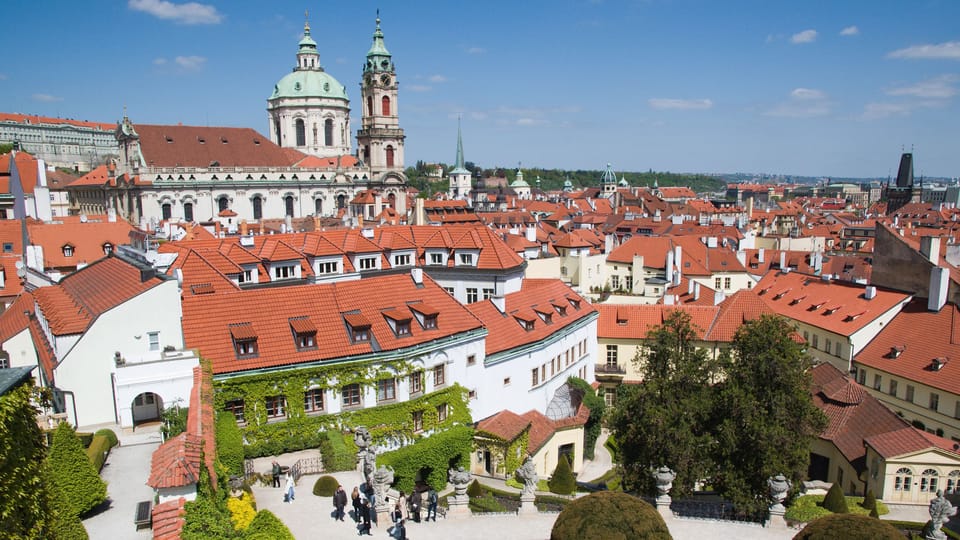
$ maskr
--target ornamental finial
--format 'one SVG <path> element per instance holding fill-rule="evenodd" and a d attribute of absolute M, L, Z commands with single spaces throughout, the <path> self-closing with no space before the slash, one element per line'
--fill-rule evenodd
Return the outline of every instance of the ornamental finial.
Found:
<path fill-rule="evenodd" d="M 310 33 L 309 18 L 308 10 L 305 9 L 304 15 L 305 17 L 305 21 L 304 30 L 305 34 L 309 35 Z"/>

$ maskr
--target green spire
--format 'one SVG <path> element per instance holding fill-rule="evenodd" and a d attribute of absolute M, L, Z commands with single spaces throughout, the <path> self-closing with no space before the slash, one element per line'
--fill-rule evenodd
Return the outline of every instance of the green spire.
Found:
<path fill-rule="evenodd" d="M 376 26 L 371 47 L 367 54 L 367 61 L 364 68 L 364 72 L 392 72 L 394 68 L 391 55 L 385 46 L 382 32 L 380 26 L 379 10 L 377 10 Z"/>
<path fill-rule="evenodd" d="M 616 176 L 614 172 L 610 163 L 607 163 L 606 169 L 603 174 L 601 180 L 601 185 L 616 184 L 617 180 Z"/>
<path fill-rule="evenodd" d="M 465 169 L 461 131 L 460 120 L 458 117 L 458 134 L 457 149 L 455 167 L 449 174 L 470 174 L 470 172 Z"/>

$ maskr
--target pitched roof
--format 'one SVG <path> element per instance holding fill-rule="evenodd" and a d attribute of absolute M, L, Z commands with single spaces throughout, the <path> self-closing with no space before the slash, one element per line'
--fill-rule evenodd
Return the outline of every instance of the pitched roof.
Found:
<path fill-rule="evenodd" d="M 116 125 L 112 123 L 97 122 L 41 116 L 37 115 L 29 115 L 17 113 L 0 113 L 0 122 L 10 122 L 23 124 L 40 125 L 46 124 L 53 125 L 69 125 L 77 127 L 89 128 L 98 130 L 111 132 L 115 129 Z"/>
<path fill-rule="evenodd" d="M 152 512 L 152 531 L 154 540 L 179 540 L 181 537 L 182 529 L 185 523 L 185 506 L 186 500 L 183 496 L 177 499 L 171 500 L 154 506 Z"/>
<path fill-rule="evenodd" d="M 731 342 L 737 330 L 745 323 L 757 319 L 766 314 L 774 314 L 773 310 L 768 307 L 756 294 L 753 290 L 743 289 L 726 298 L 719 306 L 719 310 L 713 322 L 705 336 L 705 340 L 719 342 Z"/>
<path fill-rule="evenodd" d="M 951 440 L 931 434 L 911 426 L 907 426 L 899 430 L 883 433 L 866 438 L 864 442 L 872 447 L 885 459 L 890 459 L 909 454 L 935 449 L 953 454 L 956 459 L 960 459 L 960 454 L 957 443 Z"/>
<path fill-rule="evenodd" d="M 202 440 L 198 437 L 184 432 L 164 442 L 153 452 L 151 462 L 151 472 L 146 484 L 156 489 L 162 489 L 187 486 L 198 482 L 200 475 L 201 457 L 203 446 Z"/>
<path fill-rule="evenodd" d="M 73 268 L 80 264 L 89 264 L 106 256 L 105 247 L 108 243 L 113 251 L 120 245 L 129 243 L 129 233 L 135 229 L 132 225 L 124 220 L 109 221 L 106 216 L 89 216 L 86 222 L 81 222 L 78 217 L 58 217 L 56 221 L 48 223 L 36 222 L 28 224 L 28 233 L 32 244 L 43 246 L 44 268 Z M 73 247 L 72 255 L 65 254 L 63 247 L 68 244 Z"/>
<path fill-rule="evenodd" d="M 662 325 L 667 318 L 675 311 L 680 310 L 690 315 L 692 323 L 696 329 L 697 338 L 702 340 L 710 328 L 720 308 L 716 306 L 691 306 L 687 305 L 673 306 L 659 304 L 641 305 L 632 304 L 628 305 L 604 304 L 595 305 L 600 314 L 597 332 L 598 338 L 615 339 L 645 339 L 650 331 Z"/>
<path fill-rule="evenodd" d="M 585 425 L 589 415 L 589 410 L 584 404 L 580 403 L 574 416 L 553 420 L 537 410 L 531 410 L 519 415 L 509 410 L 503 410 L 477 423 L 476 427 L 477 431 L 491 435 L 505 442 L 509 442 L 514 440 L 529 428 L 529 437 L 527 445 L 527 451 L 531 456 L 538 451 L 557 431 Z"/>
<path fill-rule="evenodd" d="M 153 167 L 209 167 L 215 162 L 221 167 L 284 167 L 293 165 L 299 159 L 293 159 L 267 137 L 249 128 L 135 124 L 135 129 L 140 137 L 141 153 L 147 165 Z"/>

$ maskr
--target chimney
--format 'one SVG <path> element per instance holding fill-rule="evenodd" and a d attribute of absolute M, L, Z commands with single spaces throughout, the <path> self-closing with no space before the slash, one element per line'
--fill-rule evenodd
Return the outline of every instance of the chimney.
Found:
<path fill-rule="evenodd" d="M 764 262 L 764 258 L 765 252 L 764 248 L 759 248 L 757 253 L 758 257 L 758 262 L 761 264 L 765 263 Z"/>
<path fill-rule="evenodd" d="M 668 251 L 666 256 L 665 269 L 665 278 L 668 283 L 672 283 L 673 281 L 674 251 Z"/>
<path fill-rule="evenodd" d="M 754 202 L 753 197 L 751 197 L 747 199 L 747 203 L 746 208 L 747 218 L 750 219 L 752 215 L 753 211 Z"/>
<path fill-rule="evenodd" d="M 525 230 L 526 240 L 530 242 L 536 242 L 536 227 L 527 226 Z"/>
<path fill-rule="evenodd" d="M 935 265 L 937 265 L 939 261 L 940 245 L 940 237 L 930 236 L 921 237 L 920 253 L 929 261 Z"/>
<path fill-rule="evenodd" d="M 490 299 L 492 303 L 498 310 L 502 315 L 506 315 L 505 297 L 497 295 L 498 296 L 492 296 Z"/>
<path fill-rule="evenodd" d="M 865 289 L 864 294 L 864 298 L 867 300 L 871 300 L 876 297 L 877 290 L 875 286 L 867 286 Z"/>
<path fill-rule="evenodd" d="M 5 273 L 4 269 L 0 266 L 0 289 L 4 288 L 5 286 Z"/>
<path fill-rule="evenodd" d="M 741 266 L 745 267 L 747 266 L 746 253 L 743 249 L 736 251 L 736 257 Z"/>
<path fill-rule="evenodd" d="M 114 208 L 108 208 L 107 211 L 108 222 L 116 222 L 117 218 L 116 209 Z"/>
<path fill-rule="evenodd" d="M 813 255 L 813 262 L 814 270 L 817 274 L 822 271 L 822 266 L 823 258 L 822 253 L 816 251 Z"/>
<path fill-rule="evenodd" d="M 780 270 L 783 271 L 787 268 L 786 255 L 786 251 L 781 251 L 780 254 L 780 259 L 779 263 L 780 267 Z"/>
<path fill-rule="evenodd" d="M 611 253 L 615 247 L 615 238 L 616 238 L 614 234 L 606 234 L 604 241 L 604 253 L 607 254 Z"/>
<path fill-rule="evenodd" d="M 674 305 L 675 303 L 675 296 L 671 294 L 667 294 L 663 297 L 664 305 Z"/>
<path fill-rule="evenodd" d="M 707 247 L 710 248 L 717 248 L 718 246 L 718 242 L 716 237 L 708 237 L 707 240 Z"/>
<path fill-rule="evenodd" d="M 239 225 L 239 231 L 241 236 L 245 236 L 249 233 L 248 225 L 247 221 L 245 219 L 241 219 Z"/>
<path fill-rule="evenodd" d="M 411 269 L 411 275 L 413 280 L 415 284 L 419 286 L 423 285 L 423 272 L 422 268 L 415 267 Z"/>
<path fill-rule="evenodd" d="M 682 267 L 683 269 L 682 260 L 682 247 L 678 245 L 674 247 L 674 263 L 677 270 L 677 275 L 682 274 Z"/>
<path fill-rule="evenodd" d="M 695 281 L 693 280 L 688 279 L 688 283 L 687 294 L 690 295 L 694 295 Z"/>
<path fill-rule="evenodd" d="M 699 282 L 693 282 L 694 284 L 694 291 L 693 295 L 694 301 L 698 301 L 700 296 L 701 286 Z"/>
<path fill-rule="evenodd" d="M 939 312 L 946 302 L 949 286 L 949 270 L 938 266 L 931 269 L 929 294 L 928 299 L 928 310 Z"/>
<path fill-rule="evenodd" d="M 286 226 L 286 232 L 294 232 L 293 226 L 292 223 L 292 216 L 288 214 L 285 218 L 284 222 Z"/>

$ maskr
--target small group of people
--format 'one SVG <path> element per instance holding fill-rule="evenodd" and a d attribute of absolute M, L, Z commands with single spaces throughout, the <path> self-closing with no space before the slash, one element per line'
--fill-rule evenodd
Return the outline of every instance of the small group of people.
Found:
<path fill-rule="evenodd" d="M 272 463 L 272 484 L 275 489 L 281 487 L 280 479 L 282 474 L 285 478 L 283 489 L 284 496 L 283 503 L 292 503 L 295 497 L 295 481 L 291 472 L 288 469 L 284 475 L 283 473 L 283 469 L 275 459 Z"/>
<path fill-rule="evenodd" d="M 351 496 L 352 504 L 354 512 L 354 519 L 358 526 L 358 535 L 372 535 L 371 528 L 372 511 L 370 500 L 366 497 L 362 497 L 359 488 L 355 486 L 352 491 Z M 335 517 L 338 517 L 340 521 L 343 521 L 344 509 L 346 505 L 346 494 L 341 485 L 338 489 L 334 496 L 334 505 L 336 509 Z"/>

